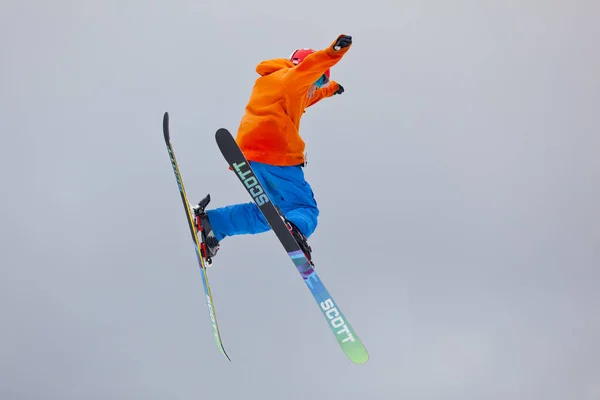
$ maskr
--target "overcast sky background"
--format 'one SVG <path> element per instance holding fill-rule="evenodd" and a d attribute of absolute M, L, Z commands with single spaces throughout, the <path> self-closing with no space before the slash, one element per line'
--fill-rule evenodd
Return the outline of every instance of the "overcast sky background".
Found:
<path fill-rule="evenodd" d="M 0 396 L 3 400 L 188 399 L 299 399 L 590 400 L 600 398 L 600 225 L 600 53 L 598 49 L 600 5 L 597 1 L 385 1 L 349 2 L 203 1 L 7 1 L 0 6 L 0 89 L 2 194 L 0 204 Z M 338 347 L 317 305 L 273 233 L 226 239 L 209 275 L 225 348 L 233 360 L 230 364 L 215 347 L 194 252 L 161 131 L 162 113 L 170 111 L 173 143 L 192 202 L 211 192 L 214 207 L 250 200 L 225 163 L 213 139 L 219 126 L 236 130 L 262 59 L 287 56 L 298 47 L 325 48 L 341 33 L 354 35 L 354 47 L 331 73 L 347 90 L 307 111 L 301 125 L 310 160 L 306 172 L 321 209 L 320 225 L 310 241 L 321 277 L 367 347 L 371 358 L 366 365 L 353 365 Z"/>

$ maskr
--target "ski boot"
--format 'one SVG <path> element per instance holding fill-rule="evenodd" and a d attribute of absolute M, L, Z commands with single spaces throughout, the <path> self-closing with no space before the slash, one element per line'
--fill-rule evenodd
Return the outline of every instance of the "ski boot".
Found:
<path fill-rule="evenodd" d="M 297 226 L 286 218 L 278 207 L 277 208 L 280 214 L 282 219 L 286 225 L 289 231 L 292 235 L 308 260 L 310 264 L 314 267 L 314 263 L 312 260 L 312 247 L 308 244 L 308 240 L 304 234 L 299 230 Z"/>
<path fill-rule="evenodd" d="M 311 265 L 314 267 L 314 263 L 312 260 L 312 249 L 307 240 L 308 240 L 292 222 L 284 219 L 289 230 L 292 234 Z"/>
<path fill-rule="evenodd" d="M 206 207 L 210 201 L 210 194 L 209 194 L 199 202 L 196 206 L 192 207 L 194 214 L 194 218 L 196 230 L 200 233 L 201 245 L 201 250 L 203 258 L 204 258 L 209 266 L 212 264 L 212 259 L 217 253 L 219 249 L 219 242 L 215 236 L 209 221 L 208 216 L 205 212 Z"/>

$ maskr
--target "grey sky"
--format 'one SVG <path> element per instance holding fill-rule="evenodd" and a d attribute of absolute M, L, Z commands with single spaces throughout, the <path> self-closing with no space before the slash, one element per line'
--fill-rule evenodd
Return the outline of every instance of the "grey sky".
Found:
<path fill-rule="evenodd" d="M 0 396 L 3 400 L 186 399 L 461 399 L 588 400 L 600 398 L 599 190 L 600 102 L 599 3 L 594 1 L 412 2 L 395 1 L 282 3 L 269 0 L 225 2 L 177 1 L 7 1 L 0 6 L 0 99 L 3 195 L 0 204 Z M 301 124 L 310 160 L 306 172 L 321 209 L 320 224 L 310 242 L 322 278 L 367 347 L 372 359 L 362 367 L 349 362 L 340 350 L 310 294 L 272 233 L 226 239 L 209 275 L 229 364 L 213 345 L 199 272 L 161 132 L 162 113 L 170 111 L 174 146 L 192 202 L 211 192 L 214 207 L 250 200 L 228 169 L 213 139 L 217 127 L 237 128 L 261 59 L 287 56 L 298 47 L 325 48 L 341 33 L 353 34 L 354 46 L 331 74 L 347 91 L 308 110 Z"/>

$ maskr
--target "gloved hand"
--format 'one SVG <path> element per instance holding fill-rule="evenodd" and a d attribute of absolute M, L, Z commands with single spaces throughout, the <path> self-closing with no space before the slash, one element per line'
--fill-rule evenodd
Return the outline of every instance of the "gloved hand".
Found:
<path fill-rule="evenodd" d="M 342 85 L 338 83 L 339 88 L 334 92 L 334 95 L 341 94 L 344 92 L 344 89 Z"/>
<path fill-rule="evenodd" d="M 352 36 L 347 35 L 343 35 L 339 37 L 334 45 L 334 51 L 338 51 L 351 45 L 352 43 Z"/>

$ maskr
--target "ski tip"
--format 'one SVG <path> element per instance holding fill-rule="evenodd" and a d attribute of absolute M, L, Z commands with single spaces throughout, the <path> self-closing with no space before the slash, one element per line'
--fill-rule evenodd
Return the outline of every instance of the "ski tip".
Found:
<path fill-rule="evenodd" d="M 169 116 L 168 112 L 165 112 L 163 118 L 163 130 L 165 141 L 169 142 L 170 141 L 169 124 Z"/>
<path fill-rule="evenodd" d="M 369 360 L 369 356 L 366 350 L 360 354 L 356 355 L 353 356 L 350 360 L 356 364 L 365 364 Z"/>
<path fill-rule="evenodd" d="M 220 128 L 216 131 L 215 136 L 218 141 L 219 137 L 224 137 L 222 136 L 227 135 L 231 136 L 230 132 L 225 128 Z"/>

